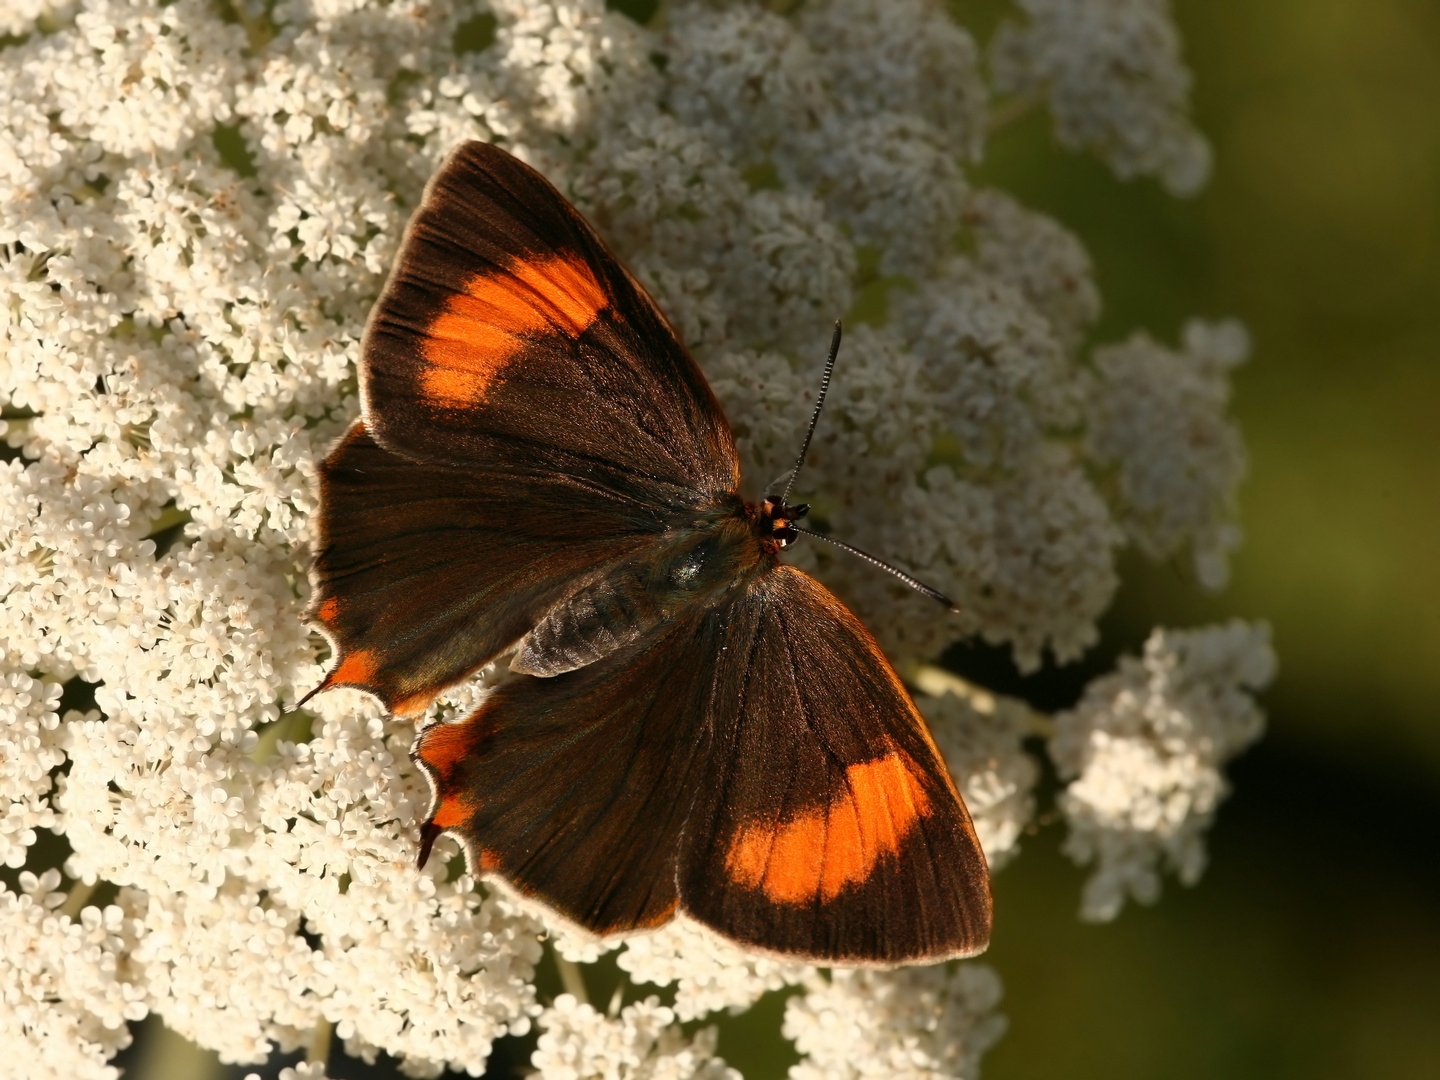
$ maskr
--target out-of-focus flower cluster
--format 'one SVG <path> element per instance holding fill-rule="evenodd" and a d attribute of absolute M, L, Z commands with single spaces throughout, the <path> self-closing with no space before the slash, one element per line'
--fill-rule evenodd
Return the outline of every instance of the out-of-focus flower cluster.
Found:
<path fill-rule="evenodd" d="M 1026 18 L 1001 25 L 990 50 L 998 92 L 1045 99 L 1053 112 L 1057 134 L 1063 145 L 1095 151 L 1121 178 L 1154 175 L 1175 195 L 1191 195 L 1208 180 L 1211 154 L 1208 144 L 1188 117 L 1191 75 L 1180 59 L 1181 41 L 1170 12 L 1170 0 L 1015 0 Z"/>
<path fill-rule="evenodd" d="M 708 1034 L 684 1036 L 676 1025 L 799 982 L 784 1028 L 805 1056 L 794 1075 L 968 1075 L 1001 1028 L 998 979 L 985 967 L 832 975 L 749 955 L 684 921 L 626 944 L 618 962 L 634 981 L 675 988 L 674 1007 L 643 1001 L 606 1016 L 564 997 L 543 1008 L 533 984 L 543 917 L 458 873 L 452 844 L 417 873 L 413 833 L 429 794 L 407 755 L 413 732 L 346 690 L 294 707 L 324 672 L 325 644 L 302 624 L 316 463 L 358 411 L 355 368 L 365 320 L 427 177 L 459 140 L 494 139 L 539 166 L 579 203 L 658 299 L 712 380 L 735 429 L 752 496 L 793 462 L 834 318 L 857 309 L 800 490 L 823 528 L 899 563 L 958 600 L 949 620 L 894 581 L 817 544 L 795 555 L 853 604 L 906 672 L 969 634 L 1009 647 L 1023 669 L 1079 656 L 1116 590 L 1115 556 L 1127 543 L 1156 558 L 1188 549 L 1204 585 L 1223 581 L 1244 454 L 1226 411 L 1229 371 L 1246 353 L 1238 327 L 1194 322 L 1177 350 L 1144 338 L 1088 349 L 1100 302 L 1086 251 L 1060 224 L 966 178 L 986 142 L 993 90 L 1047 100 L 1065 141 L 1185 191 L 1204 179 L 1204 149 L 1184 115 L 1188 80 L 1163 0 L 1031 0 L 992 46 L 993 85 L 972 36 L 931 0 L 813 0 L 785 17 L 758 3 L 676 0 L 649 30 L 591 0 L 87 0 L 63 4 L 11 0 L 0 17 L 0 279 L 0 403 L 9 451 L 0 467 L 0 862 L 22 874 L 0 890 L 0 1050 L 36 1077 L 107 1077 L 132 1021 L 150 1014 L 231 1062 L 256 1062 L 330 1024 L 354 1055 L 395 1054 L 414 1074 L 483 1069 L 494 1038 L 538 1026 L 541 1076 L 729 1076 Z M 1259 729 L 1250 694 L 1268 679 L 1268 648 L 1254 630 L 1161 635 L 1061 720 L 1050 750 L 1065 776 L 1074 855 L 1099 862 L 1086 910 L 1107 915 L 1125 893 L 1150 898 L 1162 861 L 1193 879 L 1227 759 Z M 1034 808 L 1033 715 L 1017 703 L 942 681 L 920 698 L 996 867 L 1012 856 Z M 64 877 L 36 851 L 41 830 L 62 835 Z M 485 693 L 484 678 L 441 704 L 460 711 Z M 557 945 L 587 959 L 610 947 L 560 938 Z"/>
<path fill-rule="evenodd" d="M 1082 913 L 1091 919 L 1112 919 L 1128 897 L 1153 903 L 1160 891 L 1159 865 L 1164 861 L 1188 885 L 1197 881 L 1205 865 L 1203 834 L 1227 788 L 1220 768 L 1262 734 L 1263 716 L 1250 695 L 1274 678 L 1275 660 L 1266 628 L 1236 623 L 1195 631 L 1154 631 L 1146 643 L 1143 657 L 1123 659 L 1116 673 L 1094 680 L 1077 707 L 1058 716 L 1049 751 L 1063 780 L 1071 781 L 1060 801 L 1071 830 L 1065 847 L 1080 862 L 1098 864 L 1084 890 Z"/>
<path fill-rule="evenodd" d="M 293 1067 L 285 1067 L 280 1070 L 278 1080 L 326 1080 L 326 1069 L 324 1063 L 318 1062 L 303 1062 Z M 251 1073 L 246 1075 L 246 1080 L 259 1080 L 259 1074 Z"/>
<path fill-rule="evenodd" d="M 805 1058 L 790 1071 L 791 1080 L 857 1080 L 864 1077 L 923 1080 L 978 1076 L 981 1055 L 1003 1035 L 1007 1021 L 993 1012 L 1001 997 L 1000 980 L 990 968 L 976 964 L 963 964 L 951 973 L 942 966 L 888 972 L 835 970 L 829 979 L 814 974 L 805 982 L 805 993 L 788 1001 L 783 1028 Z"/>
<path fill-rule="evenodd" d="M 653 996 L 619 1010 L 618 1015 L 606 1016 L 568 993 L 559 995 L 540 1021 L 542 1031 L 533 1058 L 535 1080 L 578 1080 L 591 1077 L 607 1080 L 739 1080 L 740 1074 L 715 1055 L 716 1034 L 713 1028 L 705 1029 L 688 1039 L 676 1022 L 676 1013 Z"/>
<path fill-rule="evenodd" d="M 1241 541 L 1232 503 L 1246 464 L 1238 428 L 1226 417 L 1230 369 L 1247 359 L 1249 338 L 1235 321 L 1211 324 L 1195 321 L 1185 326 L 1181 351 L 1169 350 L 1142 333 L 1123 343 L 1096 349 L 1092 360 L 1098 379 L 1091 403 L 1087 435 L 1090 458 L 1100 466 L 1115 470 L 1118 517 L 1129 539 L 1150 559 L 1166 560 L 1188 544 L 1199 583 L 1212 590 L 1224 586 L 1228 576 L 1228 555 Z"/>

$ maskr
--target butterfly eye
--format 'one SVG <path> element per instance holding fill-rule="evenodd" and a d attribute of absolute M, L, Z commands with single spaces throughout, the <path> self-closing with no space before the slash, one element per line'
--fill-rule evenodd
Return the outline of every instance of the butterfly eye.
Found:
<path fill-rule="evenodd" d="M 809 504 L 799 504 L 788 509 L 787 517 L 791 520 L 799 520 L 803 518 L 807 515 L 810 508 Z"/>
<path fill-rule="evenodd" d="M 787 546 L 797 538 L 798 534 L 796 529 L 787 523 L 781 524 L 777 522 L 777 527 L 773 533 L 774 540 L 777 540 L 782 548 Z"/>

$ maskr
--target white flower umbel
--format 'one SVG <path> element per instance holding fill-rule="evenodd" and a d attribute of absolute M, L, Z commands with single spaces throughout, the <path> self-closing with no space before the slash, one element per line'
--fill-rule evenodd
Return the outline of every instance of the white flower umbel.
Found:
<path fill-rule="evenodd" d="M 62 876 L 53 867 L 40 875 L 22 871 L 18 896 L 0 884 L 0 938 L 4 943 L 5 968 L 0 987 L 0 1046 L 7 1054 L 7 1067 L 16 1075 L 41 1080 L 114 1080 L 118 1073 L 107 1061 L 132 1041 L 126 1022 L 146 1017 L 146 989 L 128 960 L 140 933 L 136 921 L 123 902 L 103 908 L 87 907 L 77 920 L 60 910 L 68 898 L 57 890 Z"/>
<path fill-rule="evenodd" d="M 740 1080 L 740 1074 L 715 1055 L 715 1029 L 703 1029 L 688 1039 L 676 1021 L 676 1014 L 653 997 L 622 1008 L 617 1016 L 609 1017 L 563 993 L 539 1018 L 541 1033 L 533 1059 L 535 1080 Z"/>
<path fill-rule="evenodd" d="M 734 427 L 752 499 L 794 462 L 834 319 L 856 311 L 797 497 L 815 505 L 812 522 L 903 566 L 958 600 L 956 616 L 820 542 L 791 552 L 851 604 L 906 672 L 968 634 L 1008 647 L 1023 669 L 1081 654 L 1116 589 L 1115 555 L 1127 543 L 1162 558 L 1185 546 L 1213 585 L 1234 542 L 1233 491 L 1242 457 L 1227 411 L 1228 371 L 1244 352 L 1233 329 L 1200 327 L 1174 352 L 1140 340 L 1082 355 L 1100 306 L 1089 256 L 1060 224 L 968 179 L 996 117 L 973 37 L 937 0 L 813 0 L 782 16 L 765 3 L 674 0 L 657 28 L 641 28 L 596 0 L 18 1 L 0 19 L 0 431 L 9 447 L 0 470 L 0 857 L 23 885 L 1 895 L 0 1052 L 33 1074 L 97 1078 L 146 1012 L 236 1063 L 302 1044 L 330 1024 L 352 1054 L 392 1053 L 413 1073 L 483 1069 L 495 1037 L 529 1030 L 540 1010 L 532 980 L 549 917 L 468 879 L 449 840 L 416 872 L 416 831 L 430 792 L 407 756 L 414 731 L 348 690 L 295 705 L 324 675 L 328 646 L 305 626 L 316 464 L 358 412 L 356 370 L 365 321 L 428 176 L 461 139 L 494 139 L 543 169 L 586 212 L 662 305 L 706 372 Z M 1029 25 L 1000 35 L 1001 90 L 1050 98 L 1064 138 L 1186 190 L 1203 175 L 1203 150 L 1184 113 L 1188 83 L 1166 9 L 1159 1 L 1025 2 Z M 632 940 L 617 960 L 637 980 L 676 987 L 675 1017 L 646 1004 L 612 1020 L 556 1005 L 537 1066 L 558 1076 L 619 1031 L 632 1075 L 715 1074 L 725 1066 L 671 1026 L 807 977 L 809 969 L 745 955 L 692 924 Z M 924 703 L 996 866 L 1010 856 L 1033 803 L 1018 705 L 944 693 Z M 965 1071 L 998 1030 L 969 965 L 956 980 L 934 973 L 840 976 L 805 997 L 866 1017 L 872 991 L 918 1047 L 905 1068 Z M 1150 759 L 1107 756 L 1078 741 L 1074 806 L 1146 806 L 1156 780 Z M 1171 817 L 1118 810 L 1129 852 L 1177 844 Z M 865 1024 L 856 1061 L 891 1060 L 887 1033 Z M 483 676 L 436 708 L 442 718 L 472 708 L 487 691 Z M 567 933 L 556 948 L 584 960 L 618 946 Z M 70 845 L 63 878 L 41 856 L 46 828 Z M 85 696 L 96 708 L 60 711 L 60 687 Z M 1103 772 L 1110 802 L 1084 794 Z M 1181 830 L 1197 845 L 1203 808 Z M 831 1059 L 807 1041 L 809 1069 Z M 86 907 L 92 887 L 114 901 Z"/>
<path fill-rule="evenodd" d="M 1039 774 L 1037 762 L 1021 746 L 1025 736 L 1039 734 L 1041 719 L 1022 702 L 979 689 L 938 668 L 921 667 L 912 678 L 922 692 L 915 701 L 927 721 L 969 811 L 991 872 L 1000 869 L 1018 853 L 1019 837 L 1036 812 L 1033 790 Z"/>
<path fill-rule="evenodd" d="M 37 841 L 37 828 L 54 828 L 58 821 L 48 798 L 53 786 L 52 772 L 65 760 L 59 745 L 60 716 L 57 711 L 63 688 L 57 683 L 45 683 L 15 671 L 0 680 L 0 807 L 5 810 L 0 822 L 0 860 L 11 869 L 25 866 L 29 847 Z"/>
<path fill-rule="evenodd" d="M 1060 801 L 1071 830 L 1064 849 L 1080 863 L 1097 865 L 1084 890 L 1081 913 L 1088 919 L 1107 920 L 1118 914 L 1127 897 L 1150 904 L 1158 898 L 1162 862 L 1186 884 L 1197 882 L 1206 863 L 1203 836 L 1227 790 L 1222 771 L 1224 764 L 1260 736 L 1264 718 L 1252 695 L 1270 683 L 1276 667 L 1267 627 L 1235 623 L 1194 631 L 1153 631 L 1142 658 L 1123 658 L 1118 671 L 1093 681 L 1078 708 L 1059 715 L 1049 749 L 1062 778 L 1070 781 Z"/>
<path fill-rule="evenodd" d="M 1000 979 L 987 965 L 963 961 L 951 973 L 945 965 L 887 971 L 835 970 L 828 979 L 817 973 L 806 982 L 806 992 L 787 1002 L 783 1030 L 803 1056 L 801 1062 L 790 1069 L 790 1080 L 976 1080 L 982 1055 L 1005 1033 L 1006 1020 L 994 1012 L 1002 994 Z"/>
<path fill-rule="evenodd" d="M 657 931 L 630 938 L 616 962 L 634 981 L 676 987 L 675 1013 L 683 1022 L 723 1009 L 740 1013 L 767 992 L 802 981 L 812 970 L 809 966 L 751 954 L 682 915 Z"/>
<path fill-rule="evenodd" d="M 1195 194 L 1209 177 L 1210 148 L 1188 119 L 1191 76 L 1181 58 L 1181 42 L 1167 0 L 1016 0 L 1029 19 L 1025 24 L 1005 23 L 996 34 L 990 53 L 998 91 L 1049 100 L 1059 139 L 1067 147 L 1095 151 L 1122 179 L 1144 174 L 1158 177 L 1174 195 Z"/>
<path fill-rule="evenodd" d="M 1250 346 L 1244 328 L 1232 321 L 1214 324 L 1197 321 L 1186 324 L 1181 351 L 1166 349 L 1141 332 L 1122 344 L 1096 349 L 1093 362 L 1099 376 L 1091 388 L 1088 450 L 1091 458 L 1104 467 L 1117 466 L 1121 524 L 1139 549 L 1154 560 L 1167 559 L 1188 543 L 1198 580 L 1205 588 L 1218 589 L 1227 582 L 1229 553 L 1240 544 L 1235 495 L 1247 463 L 1238 427 L 1227 416 L 1230 370 L 1246 360 Z"/>
<path fill-rule="evenodd" d="M 280 1070 L 278 1080 L 326 1080 L 326 1070 L 324 1062 L 302 1062 L 293 1067 L 285 1067 Z M 245 1080 L 259 1080 L 259 1074 L 251 1073 L 246 1075 Z"/>

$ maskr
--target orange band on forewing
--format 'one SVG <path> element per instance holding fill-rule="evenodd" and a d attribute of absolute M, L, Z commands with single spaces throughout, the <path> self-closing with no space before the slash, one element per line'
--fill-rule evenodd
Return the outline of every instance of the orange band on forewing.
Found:
<path fill-rule="evenodd" d="M 468 313 L 455 311 L 468 297 L 453 297 L 446 309 L 428 328 L 424 346 L 425 358 L 428 363 L 421 373 L 421 391 L 425 398 L 437 405 L 462 406 L 482 399 L 508 358 L 519 346 L 518 338 L 498 327 L 477 320 Z"/>
<path fill-rule="evenodd" d="M 319 620 L 327 624 L 333 622 L 339 612 L 340 607 L 340 603 L 337 597 L 329 597 L 320 606 L 317 613 Z"/>
<path fill-rule="evenodd" d="M 605 293 L 588 265 L 576 256 L 558 256 L 519 263 L 511 269 L 515 277 L 531 290 L 530 300 L 546 319 L 576 337 L 591 324 L 607 304 Z"/>
<path fill-rule="evenodd" d="M 369 685 L 377 669 L 376 655 L 371 649 L 357 649 L 347 655 L 341 664 L 326 680 L 329 685 L 349 684 L 358 685 Z"/>
<path fill-rule="evenodd" d="M 465 291 L 452 296 L 426 331 L 424 354 L 428 365 L 421 374 L 423 396 L 440 405 L 461 406 L 483 400 L 509 360 L 521 349 L 523 335 L 553 329 L 576 338 L 588 328 L 607 304 L 606 294 L 587 264 L 573 255 L 557 255 L 521 261 L 498 273 L 477 275 L 466 284 Z"/>
<path fill-rule="evenodd" d="M 754 824 L 741 831 L 727 851 L 726 869 L 732 878 L 745 886 L 762 888 L 769 899 L 779 903 L 800 903 L 817 897 L 829 902 L 848 884 L 866 881 L 882 857 L 895 854 L 917 820 L 929 812 L 930 802 L 903 754 L 895 750 L 881 758 L 847 767 L 845 791 L 825 808 L 803 814 L 776 828 Z"/>

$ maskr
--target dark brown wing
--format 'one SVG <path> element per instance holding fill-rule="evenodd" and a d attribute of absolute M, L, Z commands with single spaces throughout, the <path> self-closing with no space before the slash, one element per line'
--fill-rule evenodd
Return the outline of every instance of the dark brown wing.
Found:
<path fill-rule="evenodd" d="M 676 908 L 676 865 L 681 832 L 708 747 L 705 718 L 716 656 L 722 646 L 723 624 L 714 610 L 687 612 L 647 639 L 579 669 L 547 678 L 519 675 L 500 685 L 476 713 L 460 723 L 431 725 L 419 737 L 413 754 L 432 779 L 436 796 L 426 832 L 450 831 L 464 840 L 474 872 L 500 875 L 525 894 L 539 899 L 573 921 L 600 935 L 654 926 L 669 920 Z"/>
<path fill-rule="evenodd" d="M 465 677 L 511 645 L 583 577 L 655 543 L 670 513 L 645 485 L 595 487 L 558 474 L 518 475 L 502 464 L 464 469 L 413 461 L 378 446 L 363 422 L 357 422 L 320 469 L 321 500 L 314 577 L 316 602 L 310 615 L 324 626 L 337 650 L 334 666 L 320 689 L 341 685 L 358 686 L 378 695 L 393 712 L 404 715 L 422 712 L 439 691 Z"/>
<path fill-rule="evenodd" d="M 687 824 L 679 867 L 680 908 L 737 941 L 762 949 L 841 963 L 894 963 L 972 955 L 988 945 L 991 917 L 987 865 L 963 804 L 915 706 L 874 640 L 852 613 L 818 583 L 793 567 L 781 566 L 757 580 L 746 598 L 731 607 L 711 713 L 711 748 Z"/>
<path fill-rule="evenodd" d="M 415 459 L 461 465 L 512 462 L 607 482 L 617 472 L 708 494 L 733 490 L 738 482 L 738 461 L 727 424 L 703 376 L 655 307 L 575 209 L 538 173 L 496 146 L 471 141 L 457 149 L 433 178 L 409 229 L 390 281 L 372 315 L 364 347 L 362 387 L 367 421 L 379 444 Z"/>
<path fill-rule="evenodd" d="M 835 598 L 801 572 L 780 566 L 763 574 L 728 604 L 683 615 L 648 640 L 573 672 L 545 679 L 522 676 L 505 683 L 467 722 L 427 728 L 415 751 L 437 787 L 430 827 L 463 836 L 477 871 L 495 873 L 598 934 L 661 924 L 677 907 L 739 942 L 762 950 L 828 962 L 888 964 L 974 954 L 989 942 L 990 908 L 986 864 L 962 804 L 914 706 L 870 635 Z"/>
<path fill-rule="evenodd" d="M 727 424 L 703 377 L 656 309 L 575 210 L 536 172 L 496 147 L 472 142 L 459 148 L 433 178 L 367 329 L 362 366 L 364 417 L 324 462 L 312 617 L 324 625 L 337 650 L 336 664 L 321 688 L 350 684 L 375 692 L 396 712 L 419 712 L 442 690 L 507 648 L 585 575 L 654 541 L 666 528 L 735 489 L 739 467 Z"/>

